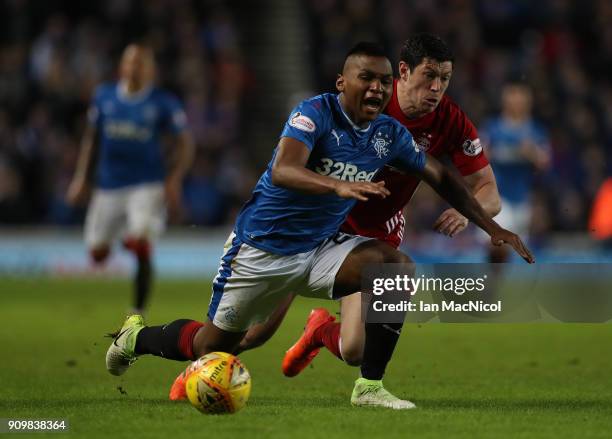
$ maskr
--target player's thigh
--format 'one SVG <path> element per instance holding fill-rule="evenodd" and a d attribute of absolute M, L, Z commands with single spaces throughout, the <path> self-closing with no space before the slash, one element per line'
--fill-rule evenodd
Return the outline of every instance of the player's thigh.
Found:
<path fill-rule="evenodd" d="M 89 205 L 85 223 L 85 241 L 88 248 L 93 249 L 105 247 L 109 247 L 114 239 L 118 237 L 125 223 L 126 215 L 126 195 L 124 191 L 120 190 L 96 190 Z"/>
<path fill-rule="evenodd" d="M 309 274 L 305 284 L 301 286 L 301 289 L 297 292 L 303 296 L 327 299 L 337 299 L 342 296 L 335 295 L 335 284 L 338 272 L 343 265 L 345 260 L 351 253 L 355 249 L 373 240 L 370 238 L 347 234 L 340 232 L 320 245 L 315 251 L 310 262 Z M 349 293 L 360 291 L 358 286 Z"/>
<path fill-rule="evenodd" d="M 308 254 L 302 254 L 286 256 L 275 255 L 260 250 L 243 243 L 232 233 L 227 243 L 218 273 L 213 282 L 213 290 L 207 316 L 219 329 L 231 332 L 242 332 L 259 323 L 266 322 L 273 313 L 302 282 L 305 275 Z"/>
<path fill-rule="evenodd" d="M 128 197 L 127 210 L 127 237 L 135 239 L 143 239 L 154 240 L 158 238 L 165 228 L 166 212 L 164 197 L 164 189 L 162 183 L 155 183 L 141 185 L 130 188 Z"/>
<path fill-rule="evenodd" d="M 341 354 L 345 362 L 351 365 L 360 365 L 362 360 L 365 341 L 365 325 L 362 316 L 362 297 L 361 293 L 355 293 L 341 298 L 341 311 L 340 346 Z"/>
<path fill-rule="evenodd" d="M 371 239 L 361 243 L 350 251 L 343 260 L 342 263 L 335 276 L 333 292 L 334 297 L 342 297 L 361 290 L 361 286 L 362 274 L 367 265 L 372 264 L 392 263 L 397 264 L 405 264 L 407 270 L 414 272 L 414 266 L 412 260 L 406 255 L 387 244 L 377 240 Z"/>

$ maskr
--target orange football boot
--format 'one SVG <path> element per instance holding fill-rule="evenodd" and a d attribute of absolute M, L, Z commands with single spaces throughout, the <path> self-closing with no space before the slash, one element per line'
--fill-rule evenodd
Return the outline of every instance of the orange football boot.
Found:
<path fill-rule="evenodd" d="M 185 386 L 187 379 L 191 374 L 192 372 L 196 370 L 199 365 L 197 361 L 196 361 L 189 364 L 186 369 L 177 376 L 172 385 L 169 394 L 169 399 L 174 401 L 187 399 L 187 395 Z"/>
<path fill-rule="evenodd" d="M 302 335 L 294 345 L 287 350 L 282 362 L 282 370 L 284 375 L 288 377 L 293 377 L 299 374 L 305 368 L 309 365 L 319 352 L 322 345 L 314 343 L 313 338 L 315 331 L 324 324 L 331 321 L 335 321 L 335 317 L 331 316 L 327 310 L 323 308 L 317 308 L 312 310 L 308 318 Z"/>

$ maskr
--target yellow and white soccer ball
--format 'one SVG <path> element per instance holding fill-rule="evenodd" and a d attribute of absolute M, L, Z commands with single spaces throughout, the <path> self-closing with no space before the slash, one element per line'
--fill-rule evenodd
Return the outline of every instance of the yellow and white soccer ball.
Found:
<path fill-rule="evenodd" d="M 236 356 L 222 352 L 212 352 L 198 359 L 193 365 L 193 372 L 188 376 L 185 387 L 188 398 L 192 405 L 200 411 L 209 414 L 223 414 L 234 413 L 244 407 L 249 397 L 251 388 L 251 378 L 247 369 Z"/>

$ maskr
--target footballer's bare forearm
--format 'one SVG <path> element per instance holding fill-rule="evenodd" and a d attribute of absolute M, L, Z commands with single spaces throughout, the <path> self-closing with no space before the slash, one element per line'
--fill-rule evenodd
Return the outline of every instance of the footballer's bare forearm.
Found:
<path fill-rule="evenodd" d="M 88 125 L 83 136 L 74 177 L 75 180 L 80 180 L 86 182 L 90 182 L 93 178 L 96 161 L 98 142 L 96 128 L 90 125 Z"/>
<path fill-rule="evenodd" d="M 426 164 L 424 169 L 421 173 L 421 177 L 444 199 L 459 212 L 490 235 L 499 229 L 499 225 L 492 220 L 490 215 L 483 209 L 468 187 L 456 176 L 452 172 L 433 157 L 428 156 Z"/>
<path fill-rule="evenodd" d="M 305 144 L 295 139 L 287 137 L 281 137 L 279 143 L 272 167 L 271 173 L 272 183 L 276 186 L 308 194 L 328 194 L 334 192 L 339 181 L 329 177 L 320 175 L 311 170 L 306 168 L 307 163 L 311 152 Z"/>
<path fill-rule="evenodd" d="M 302 166 L 296 165 L 280 165 L 275 163 L 272 169 L 272 183 L 276 186 L 308 194 L 320 195 L 334 193 L 339 181 L 330 177 L 320 175 Z"/>
<path fill-rule="evenodd" d="M 195 145 L 192 137 L 189 132 L 182 132 L 177 137 L 176 142 L 176 148 L 177 150 L 173 158 L 174 159 L 169 168 L 168 178 L 176 178 L 181 179 L 185 176 L 192 165 L 195 153 Z"/>
<path fill-rule="evenodd" d="M 272 183 L 276 186 L 308 194 L 319 195 L 335 193 L 342 198 L 354 198 L 361 201 L 367 201 L 369 194 L 385 198 L 390 192 L 384 188 L 384 182 L 375 183 L 367 182 L 347 182 L 321 175 L 311 170 L 306 167 L 310 154 L 309 148 L 303 143 L 295 139 L 287 137 L 282 137 L 278 145 L 271 171 Z"/>
<path fill-rule="evenodd" d="M 447 170 L 440 185 L 433 189 L 459 212 L 490 235 L 500 227 L 491 219 L 491 215 L 483 209 L 481 205 L 459 178 Z"/>

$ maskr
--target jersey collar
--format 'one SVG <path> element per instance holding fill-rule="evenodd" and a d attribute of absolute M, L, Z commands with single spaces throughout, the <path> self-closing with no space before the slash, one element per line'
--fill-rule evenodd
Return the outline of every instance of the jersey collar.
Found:
<path fill-rule="evenodd" d="M 135 93 L 131 93 L 131 94 L 127 92 L 127 84 L 123 81 L 119 81 L 116 88 L 116 92 L 118 99 L 125 103 L 130 103 L 132 104 L 141 102 L 149 96 L 153 87 L 149 85 L 145 87 L 141 90 Z"/>

